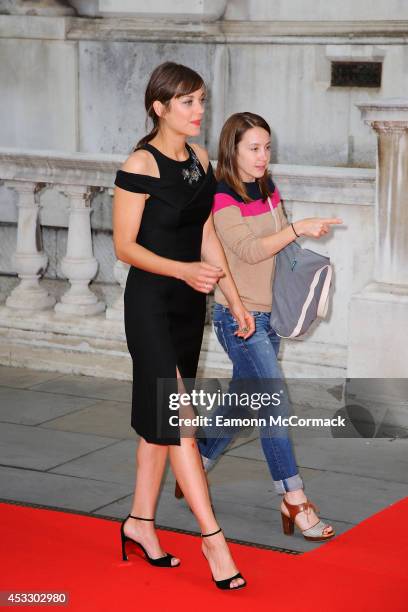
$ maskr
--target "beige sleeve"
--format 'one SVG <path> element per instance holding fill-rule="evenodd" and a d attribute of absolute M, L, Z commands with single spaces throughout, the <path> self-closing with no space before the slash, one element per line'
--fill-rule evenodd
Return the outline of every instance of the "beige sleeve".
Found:
<path fill-rule="evenodd" d="M 240 210 L 235 206 L 229 206 L 217 211 L 214 215 L 214 223 L 216 231 L 223 245 L 225 245 L 239 258 L 249 264 L 255 264 L 271 257 L 266 251 L 260 239 L 251 230 L 247 224 L 242 218 Z"/>
<path fill-rule="evenodd" d="M 281 202 L 278 207 L 278 213 L 280 218 L 281 224 L 281 228 L 283 229 L 289 225 L 286 215 L 283 208 L 282 202 Z"/>

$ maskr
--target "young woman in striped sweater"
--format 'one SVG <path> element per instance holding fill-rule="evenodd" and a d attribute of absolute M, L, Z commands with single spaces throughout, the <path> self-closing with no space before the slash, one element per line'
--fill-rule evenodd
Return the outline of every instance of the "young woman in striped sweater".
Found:
<path fill-rule="evenodd" d="M 215 287 L 213 321 L 217 338 L 233 363 L 232 385 L 240 379 L 250 379 L 261 390 L 265 390 L 265 384 L 272 379 L 282 380 L 278 357 L 280 339 L 271 327 L 269 321 L 273 296 L 272 291 L 276 253 L 299 236 L 318 238 L 327 234 L 331 225 L 342 223 L 339 218 L 307 218 L 289 224 L 282 207 L 278 190 L 269 174 L 271 131 L 266 121 L 251 112 L 232 114 L 223 127 L 220 138 L 216 177 L 218 182 L 213 207 L 214 226 L 226 254 L 227 261 L 243 304 L 255 316 L 256 330 L 248 339 L 236 335 L 241 331 L 219 287 Z M 320 541 L 333 537 L 335 533 L 331 526 L 318 519 L 316 507 L 307 499 L 286 428 L 266 428 L 260 430 L 261 443 L 276 490 L 282 496 L 281 511 L 284 533 L 292 534 L 295 523 L 307 540 Z M 209 470 L 233 437 L 221 427 L 199 443 L 204 469 Z M 277 232 L 276 215 L 280 221 L 281 230 Z M 272 206 L 273 215 L 268 200 L 268 196 Z"/>

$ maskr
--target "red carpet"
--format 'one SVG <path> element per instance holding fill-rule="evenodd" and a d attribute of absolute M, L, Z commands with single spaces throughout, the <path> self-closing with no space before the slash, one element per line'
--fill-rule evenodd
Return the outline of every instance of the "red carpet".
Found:
<path fill-rule="evenodd" d="M 64 610 L 109 612 L 129 610 L 164 611 L 188 610 L 213 612 L 219 609 L 250 612 L 273 610 L 288 612 L 407 612 L 408 606 L 408 497 L 371 517 L 342 535 L 310 552 L 297 556 L 235 544 L 231 544 L 237 565 L 248 580 L 248 588 L 231 593 L 221 592 L 212 584 L 208 567 L 200 551 L 200 541 L 197 537 L 165 531 L 160 532 L 163 547 L 182 558 L 182 566 L 176 569 L 154 568 L 132 554 L 128 563 L 121 560 L 119 523 L 111 521 L 56 511 L 25 507 L 4 503 L 0 503 L 1 547 L 0 591 L 69 591 L 70 601 L 66 606 L 46 606 L 51 610 Z"/>

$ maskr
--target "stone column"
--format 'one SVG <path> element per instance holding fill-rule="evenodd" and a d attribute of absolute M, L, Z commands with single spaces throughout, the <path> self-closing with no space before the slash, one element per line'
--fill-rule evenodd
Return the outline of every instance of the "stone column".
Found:
<path fill-rule="evenodd" d="M 408 320 L 408 99 L 391 99 L 358 105 L 365 122 L 375 130 L 377 137 L 377 178 L 375 215 L 373 231 L 375 235 L 375 249 L 373 279 L 361 292 L 353 296 L 350 306 L 350 324 L 348 364 L 348 375 L 352 377 L 408 378 L 408 344 L 407 340 Z"/>
<path fill-rule="evenodd" d="M 47 267 L 48 259 L 42 248 L 41 230 L 39 224 L 39 204 L 36 194 L 44 185 L 40 183 L 17 181 L 6 181 L 7 187 L 15 189 L 19 195 L 18 204 L 17 246 L 14 258 L 14 266 L 20 279 L 19 285 L 15 288 L 7 299 L 6 304 L 9 308 L 27 310 L 41 310 L 52 307 L 56 300 L 39 284 L 39 280 Z"/>
<path fill-rule="evenodd" d="M 117 260 L 114 267 L 114 274 L 115 280 L 119 283 L 121 288 L 121 292 L 119 296 L 115 302 L 112 307 L 108 308 L 106 312 L 106 318 L 109 320 L 113 320 L 124 321 L 124 291 L 128 274 L 129 269 L 129 265 L 119 260 Z"/>
<path fill-rule="evenodd" d="M 87 287 L 96 274 L 98 267 L 98 263 L 93 253 L 90 219 L 91 210 L 90 205 L 93 189 L 86 186 L 64 186 L 61 190 L 70 198 L 67 252 L 61 263 L 61 271 L 69 280 L 71 287 L 62 297 L 60 302 L 55 305 L 55 312 L 73 315 L 93 315 L 104 311 L 106 305 L 98 300 L 97 296 Z"/>

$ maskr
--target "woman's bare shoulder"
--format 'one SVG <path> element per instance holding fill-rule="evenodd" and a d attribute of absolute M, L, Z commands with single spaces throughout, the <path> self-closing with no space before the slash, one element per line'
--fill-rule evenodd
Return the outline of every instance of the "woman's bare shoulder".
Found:
<path fill-rule="evenodd" d="M 160 176 L 157 164 L 153 156 L 149 151 L 142 149 L 138 149 L 129 155 L 129 156 L 122 165 L 121 170 L 132 173 L 156 177 Z"/>

